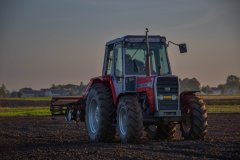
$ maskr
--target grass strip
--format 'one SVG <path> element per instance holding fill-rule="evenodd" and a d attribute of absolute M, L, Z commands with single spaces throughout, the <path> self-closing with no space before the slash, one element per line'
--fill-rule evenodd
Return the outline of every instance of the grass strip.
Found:
<path fill-rule="evenodd" d="M 8 117 L 11 116 L 49 116 L 51 115 L 50 110 L 50 108 L 46 106 L 47 107 L 0 107 L 0 116 Z"/>
<path fill-rule="evenodd" d="M 35 106 L 37 107 L 0 107 L 0 116 L 4 117 L 8 116 L 49 116 L 51 115 L 50 110 L 51 109 L 47 106 L 43 107 Z M 207 106 L 208 113 L 240 113 L 240 105 L 207 105 L 206 108 Z"/>
<path fill-rule="evenodd" d="M 240 113 L 240 105 L 206 105 L 208 112 L 209 113 Z"/>

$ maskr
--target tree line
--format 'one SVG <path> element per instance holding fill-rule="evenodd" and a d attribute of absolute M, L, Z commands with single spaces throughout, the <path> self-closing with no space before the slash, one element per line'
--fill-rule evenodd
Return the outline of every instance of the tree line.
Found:
<path fill-rule="evenodd" d="M 200 82 L 195 78 L 190 78 L 192 79 L 186 78 L 185 78 L 182 80 L 180 80 L 180 85 L 181 91 L 200 91 L 205 94 L 240 94 L 240 78 L 237 76 L 233 75 L 229 75 L 227 78 L 225 83 L 224 84 L 220 84 L 216 87 L 210 87 L 209 85 L 203 86 L 201 86 Z"/>
<path fill-rule="evenodd" d="M 51 92 L 55 94 L 60 94 L 62 93 L 68 96 L 75 96 L 82 95 L 84 92 L 87 86 L 82 82 L 78 85 L 72 84 L 68 84 L 64 85 L 60 84 L 61 85 L 52 84 L 51 87 L 38 90 L 33 90 L 32 88 L 28 88 L 26 87 L 22 88 L 18 91 L 14 91 L 10 92 L 3 83 L 0 88 L 0 98 L 7 97 L 26 97 L 23 95 L 27 94 L 30 98 L 31 97 L 37 96 L 35 97 L 42 96 L 51 96 L 51 94 L 45 94 Z"/>
<path fill-rule="evenodd" d="M 201 86 L 200 82 L 195 78 L 188 78 L 180 79 L 180 86 L 181 92 L 184 91 L 199 91 L 203 93 L 204 94 L 240 94 L 240 78 L 237 76 L 233 75 L 229 75 L 226 80 L 225 84 L 220 84 L 216 87 L 210 87 L 209 85 L 203 86 Z M 52 84 L 51 88 L 45 89 L 40 89 L 43 90 L 61 90 L 68 91 L 68 95 L 71 96 L 82 95 L 84 92 L 87 86 L 82 82 L 78 85 L 71 84 L 63 85 L 58 85 Z M 0 88 L 0 97 L 21 97 L 22 95 L 21 91 L 25 89 L 27 89 L 23 88 L 18 91 L 12 91 L 11 93 L 3 83 Z M 28 88 L 28 89 L 32 89 L 30 88 Z"/>

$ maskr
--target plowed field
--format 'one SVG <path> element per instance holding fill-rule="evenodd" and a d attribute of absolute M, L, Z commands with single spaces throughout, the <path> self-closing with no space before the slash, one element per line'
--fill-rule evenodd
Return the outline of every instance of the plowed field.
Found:
<path fill-rule="evenodd" d="M 139 144 L 121 144 L 117 138 L 113 143 L 89 143 L 87 136 L 84 123 L 76 124 L 66 124 L 63 117 L 57 117 L 54 121 L 49 117 L 0 117 L 0 159 L 4 160 L 7 159 L 85 159 L 121 159 L 125 160 L 132 159 L 240 159 L 240 114 L 209 114 L 208 123 L 208 133 L 205 141 L 197 141 L 183 140 L 178 132 L 175 139 L 170 141 L 156 141 L 144 140 Z"/>

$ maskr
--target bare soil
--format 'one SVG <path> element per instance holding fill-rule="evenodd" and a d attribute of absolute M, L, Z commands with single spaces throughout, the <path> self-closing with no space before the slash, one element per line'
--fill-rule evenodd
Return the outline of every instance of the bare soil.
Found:
<path fill-rule="evenodd" d="M 9 99 L 11 100 L 7 99 L 0 99 L 0 106 L 3 107 L 15 107 L 30 106 L 50 106 L 50 101 L 46 100 L 40 100 L 42 101 L 34 100 L 15 100 Z"/>
<path fill-rule="evenodd" d="M 49 117 L 0 117 L 0 159 L 4 160 L 7 159 L 82 159 L 86 160 L 99 159 L 121 159 L 125 160 L 134 159 L 240 159 L 240 114 L 209 114 L 208 123 L 209 124 L 207 138 L 203 141 L 197 141 L 183 140 L 178 132 L 175 140 L 167 141 L 151 141 L 146 139 L 138 144 L 121 144 L 118 138 L 112 143 L 90 143 L 87 136 L 84 123 L 76 124 L 66 124 L 63 117 L 57 117 L 54 121 Z"/>

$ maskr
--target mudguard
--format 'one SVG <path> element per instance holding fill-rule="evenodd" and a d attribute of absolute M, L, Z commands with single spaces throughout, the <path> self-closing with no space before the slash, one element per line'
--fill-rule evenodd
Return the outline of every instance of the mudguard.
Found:
<path fill-rule="evenodd" d="M 84 93 L 84 97 L 86 98 L 89 92 L 93 85 L 98 84 L 96 83 L 100 83 L 103 84 L 107 86 L 111 89 L 114 105 L 115 107 L 116 105 L 117 99 L 114 85 L 113 81 L 112 76 L 101 76 L 93 78 L 92 78 L 88 84 L 86 89 Z"/>
<path fill-rule="evenodd" d="M 180 96 L 180 107 L 182 111 L 186 111 L 188 109 L 184 107 L 187 107 L 183 104 L 186 104 L 190 101 L 188 100 L 192 100 L 192 97 L 198 98 L 195 93 L 199 92 L 201 91 L 185 91 L 181 93 Z"/>

